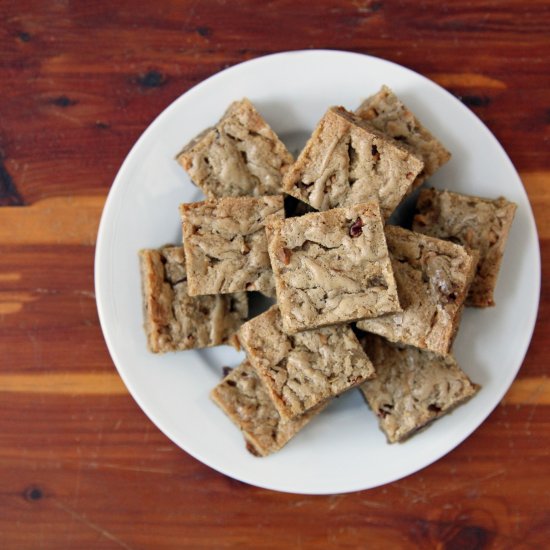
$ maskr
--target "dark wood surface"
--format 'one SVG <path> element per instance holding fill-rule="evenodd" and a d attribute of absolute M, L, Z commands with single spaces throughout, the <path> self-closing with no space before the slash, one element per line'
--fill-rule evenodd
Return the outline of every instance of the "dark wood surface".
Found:
<path fill-rule="evenodd" d="M 250 547 L 285 548 L 544 548 L 550 539 L 550 384 L 546 375 L 550 350 L 550 243 L 550 2 L 537 0 L 521 1 L 274 1 L 38 2 L 1 0 L 0 5 L 0 379 L 0 549 L 119 548 L 134 549 Z M 132 144 L 162 108 L 201 80 L 228 66 L 270 52 L 309 48 L 333 48 L 368 53 L 398 62 L 429 77 L 460 97 L 488 126 L 504 146 L 522 177 L 537 219 L 543 265 L 540 313 L 532 343 L 519 375 L 502 403 L 470 438 L 437 463 L 401 481 L 372 490 L 343 495 L 316 497 L 282 494 L 238 483 L 204 466 L 171 443 L 143 414 L 121 383 L 106 348 L 97 318 L 93 284 L 93 254 L 99 216 L 113 178 Z"/>

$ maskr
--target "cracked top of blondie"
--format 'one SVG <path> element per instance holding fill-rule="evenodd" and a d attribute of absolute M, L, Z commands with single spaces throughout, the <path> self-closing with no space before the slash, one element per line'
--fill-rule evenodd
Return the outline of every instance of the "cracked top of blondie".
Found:
<path fill-rule="evenodd" d="M 349 325 L 340 325 L 312 330 L 290 335 L 284 332 L 279 307 L 275 304 L 269 310 L 245 323 L 238 334 L 239 341 L 246 350 L 248 358 L 265 385 L 279 413 L 283 418 L 290 419 L 300 415 L 330 398 L 374 376 L 374 370 L 370 361 Z"/>
<path fill-rule="evenodd" d="M 267 224 L 268 248 L 275 277 L 277 296 L 285 330 L 291 333 L 321 326 L 358 320 L 400 310 L 396 286 L 385 240 L 379 208 L 376 201 L 287 219 L 270 218 Z"/>
<path fill-rule="evenodd" d="M 378 199 L 383 218 L 387 219 L 408 191 L 416 177 L 421 171 L 424 165 L 422 160 L 390 138 L 385 136 L 359 117 L 341 107 L 331 107 L 321 120 L 302 152 L 283 178 L 283 191 L 321 211 L 337 207 L 347 206 Z"/>
<path fill-rule="evenodd" d="M 210 395 L 213 400 L 242 432 L 248 444 L 248 449 L 254 454 L 266 456 L 280 449 L 304 426 L 326 406 L 323 404 L 292 420 L 283 420 L 276 409 L 266 388 L 247 358 L 236 368 L 231 371 L 212 391 Z"/>
<path fill-rule="evenodd" d="M 479 253 L 479 260 L 476 273 L 465 304 L 480 307 L 494 306 L 494 292 L 507 239 L 517 206 L 502 197 L 494 200 L 434 189 L 422 189 L 417 202 L 417 211 L 413 223 L 414 230 L 424 234 L 458 243 Z"/>
<path fill-rule="evenodd" d="M 430 350 L 443 355 L 448 353 L 459 326 L 461 314 L 468 290 L 474 275 L 477 258 L 459 245 L 417 233 L 395 226 L 386 226 L 385 232 L 397 286 L 399 298 L 403 311 L 398 313 L 362 320 L 357 325 L 360 329 L 378 334 L 390 340 Z"/>
<path fill-rule="evenodd" d="M 145 326 L 147 334 L 148 347 L 154 353 L 201 348 L 231 343 L 237 330 L 247 317 L 248 311 L 248 303 L 246 293 L 193 297 L 189 296 L 184 252 L 182 247 L 168 246 L 158 249 L 148 249 L 140 251 Z"/>
<path fill-rule="evenodd" d="M 264 226 L 268 216 L 283 217 L 283 196 L 255 197 L 228 197 L 181 205 L 180 212 L 182 217 L 183 243 L 187 264 L 189 295 L 228 293 L 239 291 L 258 291 L 270 294 L 275 286 L 268 253 Z"/>
<path fill-rule="evenodd" d="M 401 346 L 389 343 L 383 338 L 373 335 L 366 335 L 360 339 L 365 350 L 371 357 L 377 373 L 377 377 L 362 384 L 360 388 L 372 411 L 378 416 L 380 426 L 391 443 L 405 440 L 432 421 L 448 412 L 476 394 L 479 389 L 478 384 L 473 384 L 451 355 L 445 357 L 426 351 L 407 346 Z"/>
<path fill-rule="evenodd" d="M 414 115 L 387 86 L 382 86 L 379 92 L 368 98 L 354 111 L 359 117 L 368 122 L 375 128 L 397 141 L 403 146 L 423 160 L 424 168 L 418 175 L 412 185 L 413 189 L 421 185 L 425 179 L 434 174 L 440 166 L 449 161 L 451 154 L 420 122 Z"/>
<path fill-rule="evenodd" d="M 293 156 L 247 98 L 231 104 L 215 127 L 207 129 L 193 139 L 177 156 L 177 161 L 188 173 L 192 180 L 209 198 L 228 196 L 251 196 L 274 195 L 282 193 L 281 185 L 282 177 L 294 160 Z"/>

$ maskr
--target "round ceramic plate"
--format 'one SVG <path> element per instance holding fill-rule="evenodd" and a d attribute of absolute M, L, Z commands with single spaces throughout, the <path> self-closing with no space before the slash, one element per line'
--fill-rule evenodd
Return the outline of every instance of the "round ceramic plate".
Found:
<path fill-rule="evenodd" d="M 205 464 L 233 478 L 261 487 L 282 491 L 311 494 L 339 493 L 371 488 L 402 478 L 432 463 L 457 446 L 478 427 L 500 401 L 519 370 L 533 331 L 537 312 L 540 286 L 540 261 L 537 232 L 526 192 L 509 158 L 483 123 L 453 96 L 429 80 L 399 65 L 364 55 L 334 51 L 296 51 L 255 59 L 218 73 L 184 94 L 159 115 L 133 147 L 118 173 L 105 206 L 98 235 L 95 268 L 96 297 L 102 328 L 113 360 L 130 393 L 153 422 L 176 444 Z M 357 389 L 340 397 L 278 453 L 266 458 L 255 458 L 246 451 L 240 432 L 209 399 L 209 391 L 221 380 L 223 365 L 237 366 L 243 356 L 229 347 L 157 355 L 147 352 L 143 325 L 138 250 L 181 241 L 178 204 L 200 200 L 202 196 L 173 158 L 193 136 L 217 121 L 231 101 L 247 96 L 291 150 L 297 151 L 330 105 L 343 105 L 352 110 L 365 98 L 385 84 L 389 86 L 454 155 L 429 183 L 463 193 L 495 198 L 502 195 L 518 204 L 497 287 L 495 308 L 466 311 L 453 351 L 463 369 L 482 389 L 476 397 L 405 443 L 389 445 Z"/>

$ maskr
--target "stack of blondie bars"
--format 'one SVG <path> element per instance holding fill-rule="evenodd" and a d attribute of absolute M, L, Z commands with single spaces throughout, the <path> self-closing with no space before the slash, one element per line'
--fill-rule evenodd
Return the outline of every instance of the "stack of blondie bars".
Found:
<path fill-rule="evenodd" d="M 212 390 L 211 397 L 242 432 L 252 453 L 263 457 L 281 448 L 336 396 L 358 386 L 390 442 L 403 440 L 474 395 L 478 390 L 456 363 L 451 353 L 464 305 L 483 307 L 494 305 L 493 293 L 515 205 L 502 198 L 493 200 L 426 188 L 420 191 L 412 230 L 386 223 L 403 199 L 450 159 L 450 154 L 386 85 L 352 112 L 342 107 L 329 108 L 296 160 L 247 98 L 232 104 L 215 127 L 206 129 L 183 149 L 176 159 L 208 199 L 180 206 L 184 245 L 140 251 L 147 339 L 151 352 L 179 351 L 228 344 L 244 349 L 247 357 Z M 267 311 L 248 319 L 248 293 L 259 292 L 276 301 Z"/>

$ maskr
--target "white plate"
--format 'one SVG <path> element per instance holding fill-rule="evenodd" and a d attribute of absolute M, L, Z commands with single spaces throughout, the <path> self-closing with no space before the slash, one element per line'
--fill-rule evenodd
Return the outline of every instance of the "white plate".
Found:
<path fill-rule="evenodd" d="M 95 268 L 96 295 L 101 324 L 113 360 L 130 393 L 153 422 L 177 445 L 209 466 L 233 478 L 261 487 L 290 492 L 312 494 L 340 493 L 376 487 L 416 472 L 453 449 L 478 427 L 500 401 L 516 375 L 528 347 L 537 314 L 540 285 L 540 261 L 537 232 L 528 199 L 516 171 L 496 139 L 472 112 L 441 87 L 406 68 L 370 56 L 336 51 L 299 51 L 268 56 L 243 63 L 217 74 L 185 93 L 158 116 L 133 147 L 118 173 L 105 206 L 98 235 Z M 373 416 L 356 390 L 338 399 L 280 452 L 268 458 L 255 458 L 246 451 L 240 434 L 207 395 L 220 379 L 222 365 L 238 365 L 241 355 L 227 347 L 156 356 L 145 350 L 137 250 L 181 240 L 178 204 L 198 200 L 202 196 L 173 159 L 178 150 L 202 129 L 216 122 L 231 101 L 247 96 L 292 149 L 300 145 L 328 107 L 336 103 L 354 109 L 362 99 L 378 90 L 382 84 L 388 84 L 451 151 L 454 158 L 430 181 L 435 185 L 466 193 L 495 197 L 503 195 L 518 204 L 497 288 L 495 309 L 466 310 L 454 350 L 465 372 L 483 388 L 475 398 L 404 444 L 388 445 Z"/>

